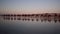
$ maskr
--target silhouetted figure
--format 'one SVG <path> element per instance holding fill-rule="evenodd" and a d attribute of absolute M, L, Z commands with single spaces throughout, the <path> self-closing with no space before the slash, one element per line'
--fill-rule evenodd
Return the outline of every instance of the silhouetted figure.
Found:
<path fill-rule="evenodd" d="M 59 21 L 60 23 L 60 20 L 58 20 Z"/>
<path fill-rule="evenodd" d="M 55 24 L 57 21 L 58 20 L 54 20 Z"/>
<path fill-rule="evenodd" d="M 14 15 L 12 14 L 9 16 L 14 17 Z"/>
<path fill-rule="evenodd" d="M 30 19 L 27 20 L 30 21 Z"/>
<path fill-rule="evenodd" d="M 24 15 L 26 18 L 27 16 L 28 15 Z M 23 15 L 22 15 L 22 16 L 23 16 Z"/>
<path fill-rule="evenodd" d="M 36 21 L 39 21 L 37 18 Z"/>
<path fill-rule="evenodd" d="M 57 17 L 57 14 L 55 12 L 54 17 Z"/>
<path fill-rule="evenodd" d="M 43 17 L 47 17 L 48 16 L 47 12 L 46 14 L 43 14 Z"/>
<path fill-rule="evenodd" d="M 17 20 L 21 20 L 21 18 L 17 18 Z"/>
<path fill-rule="evenodd" d="M 47 21 L 47 19 L 44 19 L 44 21 Z"/>
<path fill-rule="evenodd" d="M 16 20 L 16 17 L 14 17 L 14 20 Z"/>
<path fill-rule="evenodd" d="M 21 20 L 24 21 L 24 19 Z"/>
<path fill-rule="evenodd" d="M 38 15 L 37 13 L 36 17 L 40 16 Z"/>
<path fill-rule="evenodd" d="M 13 20 L 13 17 L 9 18 L 12 20 Z"/>
<path fill-rule="evenodd" d="M 16 17 L 18 15 L 14 14 L 13 17 Z"/>
<path fill-rule="evenodd" d="M 3 17 L 4 20 L 10 20 L 10 18 L 8 17 Z"/>
<path fill-rule="evenodd" d="M 22 16 L 18 14 L 17 17 L 18 17 Z"/>
<path fill-rule="evenodd" d="M 2 15 L 5 16 L 10 17 L 10 14 L 6 14 Z"/>
<path fill-rule="evenodd" d="M 26 16 L 24 17 L 28 16 L 23 14 L 21 16 L 23 17 Z"/>
<path fill-rule="evenodd" d="M 60 13 L 59 16 L 60 18 Z"/>
<path fill-rule="evenodd" d="M 30 17 L 32 15 L 28 14 L 27 16 Z"/>
<path fill-rule="evenodd" d="M 41 17 L 43 17 L 43 14 L 41 14 Z"/>
<path fill-rule="evenodd" d="M 48 15 L 48 17 L 51 17 L 51 15 Z"/>
<path fill-rule="evenodd" d="M 25 22 L 27 20 L 25 17 Z"/>
<path fill-rule="evenodd" d="M 43 20 L 40 21 L 43 22 Z"/>
<path fill-rule="evenodd" d="M 7 19 L 10 20 L 10 18 Z"/>
<path fill-rule="evenodd" d="M 34 21 L 34 19 L 31 20 Z"/>
<path fill-rule="evenodd" d="M 31 14 L 31 16 L 34 16 L 34 14 Z"/>
<path fill-rule="evenodd" d="M 6 17 L 2 15 L 2 16 L 5 21 Z"/>
<path fill-rule="evenodd" d="M 51 20 L 48 20 L 48 22 L 51 22 Z"/>

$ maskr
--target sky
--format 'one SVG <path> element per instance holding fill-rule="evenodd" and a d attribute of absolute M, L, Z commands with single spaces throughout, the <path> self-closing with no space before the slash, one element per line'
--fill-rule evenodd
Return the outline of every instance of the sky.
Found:
<path fill-rule="evenodd" d="M 5 13 L 12 14 L 31 14 L 36 13 L 34 14 L 41 13 L 60 13 L 60 9 L 59 11 L 60 7 L 60 0 L 0 0 L 0 14 L 5 14 L 3 13 L 7 14 Z"/>

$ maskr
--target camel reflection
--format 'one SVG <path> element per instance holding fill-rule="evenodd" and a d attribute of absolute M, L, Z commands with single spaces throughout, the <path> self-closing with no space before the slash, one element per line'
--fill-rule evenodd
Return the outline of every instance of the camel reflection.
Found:
<path fill-rule="evenodd" d="M 42 14 L 1 14 L 0 16 L 3 17 L 4 20 L 16 20 L 29 21 L 42 21 L 40 22 L 46 21 L 51 22 L 53 19 L 55 23 L 58 21 L 60 22 L 60 13 L 44 13 Z"/>

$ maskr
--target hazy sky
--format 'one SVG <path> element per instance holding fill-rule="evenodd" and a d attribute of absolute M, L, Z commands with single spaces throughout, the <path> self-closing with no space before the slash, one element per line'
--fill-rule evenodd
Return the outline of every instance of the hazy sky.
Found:
<path fill-rule="evenodd" d="M 25 13 L 29 14 L 28 13 L 32 14 L 30 13 L 44 13 L 49 12 L 49 13 L 53 12 L 57 13 L 55 12 L 59 13 L 60 12 L 59 8 L 60 10 L 60 0 L 0 0 L 0 13 L 18 13 L 16 14 L 20 13 L 19 14 Z"/>

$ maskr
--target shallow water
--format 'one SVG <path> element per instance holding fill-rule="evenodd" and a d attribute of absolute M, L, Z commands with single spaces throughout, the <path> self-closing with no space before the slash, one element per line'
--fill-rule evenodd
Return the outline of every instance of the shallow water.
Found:
<path fill-rule="evenodd" d="M 53 22 L 55 21 L 47 22 L 49 21 L 44 22 L 46 21 L 43 22 L 39 21 L 24 21 L 20 20 L 22 21 L 18 20 L 11 20 L 13 21 L 9 20 L 0 20 L 0 31 L 1 33 L 5 33 L 14 34 L 12 33 L 17 34 L 59 34 L 60 32 L 60 23 L 59 22 L 55 23 Z"/>

